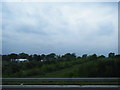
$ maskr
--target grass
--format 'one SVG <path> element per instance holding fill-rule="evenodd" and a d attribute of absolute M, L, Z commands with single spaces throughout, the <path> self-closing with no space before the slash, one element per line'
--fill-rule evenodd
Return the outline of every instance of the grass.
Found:
<path fill-rule="evenodd" d="M 71 65 L 71 67 L 68 67 L 61 69 L 49 72 L 45 72 L 45 74 L 35 74 L 27 76 L 27 78 L 31 78 L 29 77 L 36 78 L 71 78 L 84 77 L 82 76 L 86 77 L 85 75 L 89 76 L 89 73 L 92 73 L 92 75 L 96 76 L 97 69 L 95 68 L 97 64 L 95 64 L 93 63 L 97 61 L 89 61 L 89 62 L 78 63 Z M 3 81 L 2 84 L 5 85 L 18 85 L 22 84 L 27 85 L 120 85 L 120 82 L 114 81 Z M 79 72 L 83 72 L 81 73 L 75 73 L 78 72 L 79 69 Z M 94 71 L 95 72 L 90 72 L 90 71 Z M 31 69 L 34 70 L 35 72 L 35 69 Z M 99 60 L 98 62 L 100 62 Z"/>
<path fill-rule="evenodd" d="M 13 82 L 9 81 L 3 81 L 2 84 L 5 85 L 22 85 L 20 84 L 29 85 L 120 85 L 120 82 L 111 81 L 107 82 L 109 81 L 104 82 L 106 81 L 102 82 L 104 81 L 11 81 Z"/>
<path fill-rule="evenodd" d="M 47 73 L 44 75 L 40 75 L 32 76 L 30 77 L 39 78 L 68 78 L 68 75 L 67 77 L 66 73 L 70 73 L 70 69 L 71 70 L 75 69 L 74 70 L 80 65 L 77 65 L 70 68 L 67 68 L 57 71 Z"/>

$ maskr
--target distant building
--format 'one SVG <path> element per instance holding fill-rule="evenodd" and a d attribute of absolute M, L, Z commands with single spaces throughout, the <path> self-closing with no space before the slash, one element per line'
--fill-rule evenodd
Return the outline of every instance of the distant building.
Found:
<path fill-rule="evenodd" d="M 44 60 L 41 60 L 42 63 Z"/>
<path fill-rule="evenodd" d="M 19 62 L 28 61 L 28 59 L 11 59 L 11 61 L 18 61 Z"/>
<path fill-rule="evenodd" d="M 15 59 L 15 61 L 28 61 L 28 59 Z"/>
<path fill-rule="evenodd" d="M 44 62 L 48 60 L 42 59 L 41 62 Z"/>

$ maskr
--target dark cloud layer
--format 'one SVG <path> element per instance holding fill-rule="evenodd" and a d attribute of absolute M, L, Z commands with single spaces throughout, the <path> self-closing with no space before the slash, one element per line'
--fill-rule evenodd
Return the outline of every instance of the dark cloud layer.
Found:
<path fill-rule="evenodd" d="M 25 52 L 31 54 L 36 53 L 40 54 L 44 53 L 47 54 L 53 52 L 57 53 L 58 54 L 63 54 L 69 52 L 73 52 L 79 55 L 86 53 L 90 54 L 95 53 L 99 54 L 103 54 L 105 55 L 110 52 L 114 52 L 117 53 L 117 42 L 118 44 L 117 35 L 118 32 L 117 25 L 118 14 L 117 9 L 117 3 L 71 3 L 56 3 L 4 3 L 3 6 L 3 12 L 2 10 L 3 18 L 3 54 L 6 54 L 14 52 L 16 53 Z"/>

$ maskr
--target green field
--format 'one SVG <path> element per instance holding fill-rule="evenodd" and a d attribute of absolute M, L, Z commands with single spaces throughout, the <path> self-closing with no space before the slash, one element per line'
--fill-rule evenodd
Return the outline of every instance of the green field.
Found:
<path fill-rule="evenodd" d="M 30 58 L 29 54 L 26 58 L 29 58 L 29 61 L 20 62 L 16 61 L 10 61 L 10 55 L 3 55 L 3 63 L 2 67 L 3 71 L 3 78 L 72 78 L 95 77 L 119 77 L 120 75 L 120 69 L 119 71 L 120 63 L 120 55 L 114 55 L 114 53 L 110 53 L 109 56 L 109 57 L 102 56 L 104 55 L 98 56 L 95 54 L 87 56 L 88 55 L 84 55 L 81 57 L 74 54 L 71 54 L 69 53 L 62 56 L 58 56 L 54 54 L 46 55 L 44 55 L 44 58 L 46 58 L 44 62 L 41 62 L 40 59 L 40 55 L 36 55 L 31 58 Z M 67 81 L 59 82 L 53 82 L 47 81 L 49 82 L 23 82 L 25 84 L 81 84 L 118 84 L 118 82 L 90 82 L 92 81 L 84 82 L 65 82 Z M 23 83 L 21 82 L 7 82 L 3 81 L 3 84 L 18 84 Z M 14 53 L 13 56 L 15 57 Z M 21 56 L 19 55 L 18 55 L 19 57 Z M 43 56 L 43 55 L 41 56 L 42 58 Z M 13 58 L 12 55 L 11 57 Z M 25 56 L 24 57 L 25 59 Z M 55 58 L 56 57 L 58 58 Z"/>

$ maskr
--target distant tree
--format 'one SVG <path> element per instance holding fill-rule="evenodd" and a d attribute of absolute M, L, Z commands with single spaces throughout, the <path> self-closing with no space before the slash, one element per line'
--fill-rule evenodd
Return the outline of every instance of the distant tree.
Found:
<path fill-rule="evenodd" d="M 19 56 L 19 58 L 24 59 L 26 59 L 30 56 L 28 54 L 24 53 L 20 53 Z"/>
<path fill-rule="evenodd" d="M 76 58 L 76 54 L 74 53 L 70 54 L 75 58 Z"/>
<path fill-rule="evenodd" d="M 120 55 L 115 55 L 115 57 L 120 59 Z"/>
<path fill-rule="evenodd" d="M 10 60 L 15 61 L 15 59 L 19 58 L 18 57 L 18 55 L 14 53 L 10 53 L 12 54 L 9 54 Z"/>
<path fill-rule="evenodd" d="M 36 56 L 38 57 L 38 61 L 41 61 L 42 57 L 41 59 L 41 55 Z"/>
<path fill-rule="evenodd" d="M 105 56 L 103 55 L 99 56 L 97 57 L 99 58 L 105 58 Z"/>
<path fill-rule="evenodd" d="M 36 61 L 38 61 L 38 55 L 36 54 L 33 55 L 33 60 Z"/>
<path fill-rule="evenodd" d="M 79 57 L 78 55 L 77 59 L 81 59 L 80 55 Z"/>
<path fill-rule="evenodd" d="M 31 61 L 33 60 L 33 56 L 31 54 L 30 57 L 29 55 L 27 59 L 30 61 Z"/>
<path fill-rule="evenodd" d="M 115 56 L 115 53 L 109 53 L 108 57 L 110 57 L 110 58 Z"/>
<path fill-rule="evenodd" d="M 76 59 L 76 57 L 75 53 L 69 54 L 71 53 L 67 53 L 61 57 L 63 58 L 61 59 L 66 60 L 72 60 Z"/>
<path fill-rule="evenodd" d="M 2 55 L 2 61 L 10 61 L 10 56 L 8 55 Z"/>
<path fill-rule="evenodd" d="M 42 60 L 44 60 L 46 56 L 45 54 L 42 54 L 41 57 Z"/>
<path fill-rule="evenodd" d="M 41 59 L 42 59 L 40 55 L 34 54 L 33 56 L 33 60 L 36 61 L 41 61 Z"/>
<path fill-rule="evenodd" d="M 94 55 L 89 56 L 90 60 L 96 60 L 97 59 L 97 55 L 96 54 L 92 54 Z"/>
<path fill-rule="evenodd" d="M 51 53 L 51 54 L 46 55 L 46 59 L 49 60 L 55 60 L 56 58 L 56 54 L 55 53 Z"/>
<path fill-rule="evenodd" d="M 86 58 L 87 56 L 87 54 L 83 54 L 82 57 L 82 58 Z"/>
<path fill-rule="evenodd" d="M 57 59 L 60 59 L 62 57 L 60 55 L 56 55 Z"/>

